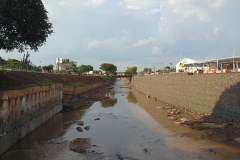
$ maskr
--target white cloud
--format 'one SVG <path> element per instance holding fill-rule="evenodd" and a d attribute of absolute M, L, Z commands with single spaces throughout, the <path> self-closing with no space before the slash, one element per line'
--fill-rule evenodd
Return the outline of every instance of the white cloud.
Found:
<path fill-rule="evenodd" d="M 61 1 L 57 3 L 61 6 L 71 5 L 70 6 L 72 5 L 75 6 L 77 5 L 78 6 L 97 6 L 102 4 L 105 3 L 106 0 L 59 0 Z"/>
<path fill-rule="evenodd" d="M 214 8 L 220 8 L 222 6 L 224 6 L 222 5 L 228 1 L 226 0 L 215 0 L 215 2 L 211 3 L 209 6 L 209 7 Z"/>
<path fill-rule="evenodd" d="M 217 27 L 215 28 L 214 28 L 213 32 L 215 36 L 218 36 L 219 28 Z"/>
<path fill-rule="evenodd" d="M 153 47 L 152 50 L 152 52 L 150 53 L 155 54 L 162 54 L 162 52 L 161 48 L 157 47 Z"/>
<path fill-rule="evenodd" d="M 156 39 L 152 37 L 147 38 L 149 39 L 141 39 L 137 42 L 139 43 L 135 43 L 131 46 L 133 47 L 137 47 L 144 46 L 154 41 Z"/>
<path fill-rule="evenodd" d="M 91 0 L 92 4 L 95 4 L 100 5 L 104 3 L 106 1 L 104 0 Z"/>
<path fill-rule="evenodd" d="M 120 46 L 125 47 L 123 46 L 122 45 L 130 40 L 129 39 L 128 37 L 122 37 L 120 38 L 116 37 L 114 38 L 110 38 L 102 40 L 99 40 L 95 39 L 91 41 L 88 43 L 87 48 L 91 50 L 92 49 L 108 49 L 112 48 L 114 49 L 122 47 Z"/>
<path fill-rule="evenodd" d="M 139 6 L 135 6 L 127 5 L 127 8 L 130 9 L 139 10 L 141 8 Z"/>
<path fill-rule="evenodd" d="M 154 8 L 156 9 L 151 9 L 151 11 L 150 12 L 154 14 L 160 12 L 160 9 Z"/>

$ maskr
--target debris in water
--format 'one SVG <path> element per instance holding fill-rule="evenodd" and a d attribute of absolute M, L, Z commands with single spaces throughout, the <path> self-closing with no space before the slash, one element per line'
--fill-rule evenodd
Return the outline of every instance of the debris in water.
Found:
<path fill-rule="evenodd" d="M 90 129 L 90 126 L 86 126 L 85 129 L 88 130 Z"/>
<path fill-rule="evenodd" d="M 209 148 L 208 151 L 211 152 L 216 153 L 216 150 L 211 148 Z"/>
<path fill-rule="evenodd" d="M 83 127 L 84 123 L 83 121 L 79 121 L 78 120 L 77 125 L 82 125 Z"/>
<path fill-rule="evenodd" d="M 77 132 L 83 132 L 83 131 L 81 127 L 79 127 L 75 128 L 79 131 Z"/>

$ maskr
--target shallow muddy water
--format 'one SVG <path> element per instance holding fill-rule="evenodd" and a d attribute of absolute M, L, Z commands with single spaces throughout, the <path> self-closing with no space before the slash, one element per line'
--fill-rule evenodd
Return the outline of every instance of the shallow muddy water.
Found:
<path fill-rule="evenodd" d="M 132 91 L 122 86 L 127 86 L 124 81 L 118 81 L 114 84 L 114 88 L 106 95 L 111 97 L 100 102 L 96 102 L 92 105 L 82 110 L 64 113 L 59 113 L 35 131 L 20 141 L 6 152 L 0 159 L 3 160 L 14 160 L 12 159 L 25 160 L 46 159 L 63 160 L 93 159 L 100 160 L 133 160 L 137 159 L 142 160 L 149 159 L 153 160 L 170 159 L 240 159 L 240 145 L 228 145 L 210 141 L 198 137 L 202 132 L 192 130 L 188 128 L 174 124 L 172 120 L 168 120 L 166 116 L 166 110 L 161 108 L 167 104 L 151 99 L 148 99 L 143 95 L 134 90 Z M 70 151 L 69 148 L 69 142 L 77 138 L 90 138 L 92 147 L 82 154 Z M 79 126 L 76 123 L 65 125 L 65 122 L 75 121 L 73 120 L 80 120 L 84 121 L 84 126 L 90 126 L 90 130 L 83 129 L 83 132 L 78 132 L 75 128 Z M 216 149 L 216 153 L 207 151 L 210 148 Z M 94 120 L 99 117 L 101 120 Z"/>

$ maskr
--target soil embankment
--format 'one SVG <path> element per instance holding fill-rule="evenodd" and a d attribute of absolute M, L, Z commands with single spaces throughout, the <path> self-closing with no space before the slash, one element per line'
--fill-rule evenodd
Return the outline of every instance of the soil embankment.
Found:
<path fill-rule="evenodd" d="M 94 102 L 104 99 L 106 99 L 105 94 L 108 90 L 108 85 L 113 82 L 107 82 L 103 83 L 102 79 L 100 77 L 94 76 L 69 75 L 54 74 L 36 73 L 21 72 L 13 71 L 0 71 L 0 90 L 6 90 L 18 88 L 22 86 L 23 87 L 32 84 L 36 84 L 43 81 L 47 79 L 48 80 L 52 81 L 54 83 L 59 83 L 63 84 L 63 111 L 67 111 L 74 110 L 85 107 L 90 105 Z M 86 86 L 84 87 L 76 87 L 71 84 L 75 84 L 77 83 L 86 84 Z M 69 92 L 69 88 L 74 90 Z M 80 89 L 81 91 L 77 93 L 77 91 L 75 91 Z M 82 88 L 85 88 L 85 91 L 82 90 Z"/>
<path fill-rule="evenodd" d="M 21 72 L 15 71 L 0 71 L 0 90 L 4 90 L 13 89 L 24 85 L 35 84 L 43 81 L 47 79 L 55 83 L 60 83 L 64 85 L 71 85 L 75 83 L 79 83 L 80 82 L 84 84 L 93 84 L 97 83 L 102 82 L 101 78 L 100 77 L 92 76 L 69 75 L 54 74 L 36 73 Z"/>
<path fill-rule="evenodd" d="M 112 84 L 110 81 L 109 83 L 105 83 L 100 86 L 101 87 L 97 87 L 94 89 L 92 89 L 89 91 L 77 94 L 73 92 L 68 92 L 63 90 L 63 112 L 66 112 L 83 108 L 87 106 L 91 106 L 94 102 L 109 98 L 105 94 L 110 91 L 111 87 L 108 86 Z"/>

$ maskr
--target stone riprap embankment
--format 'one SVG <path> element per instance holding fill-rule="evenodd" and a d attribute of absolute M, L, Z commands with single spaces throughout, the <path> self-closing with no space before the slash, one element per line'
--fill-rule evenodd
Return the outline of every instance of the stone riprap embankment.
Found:
<path fill-rule="evenodd" d="M 183 73 L 181 74 L 164 74 L 160 75 L 138 76 L 133 77 L 132 83 L 134 88 L 136 88 L 139 92 L 144 93 L 147 97 L 151 97 L 181 108 L 185 108 L 190 110 L 194 112 L 201 113 L 208 115 L 214 118 L 235 123 L 240 124 L 240 74 L 236 73 L 222 74 L 211 74 L 189 75 Z"/>

